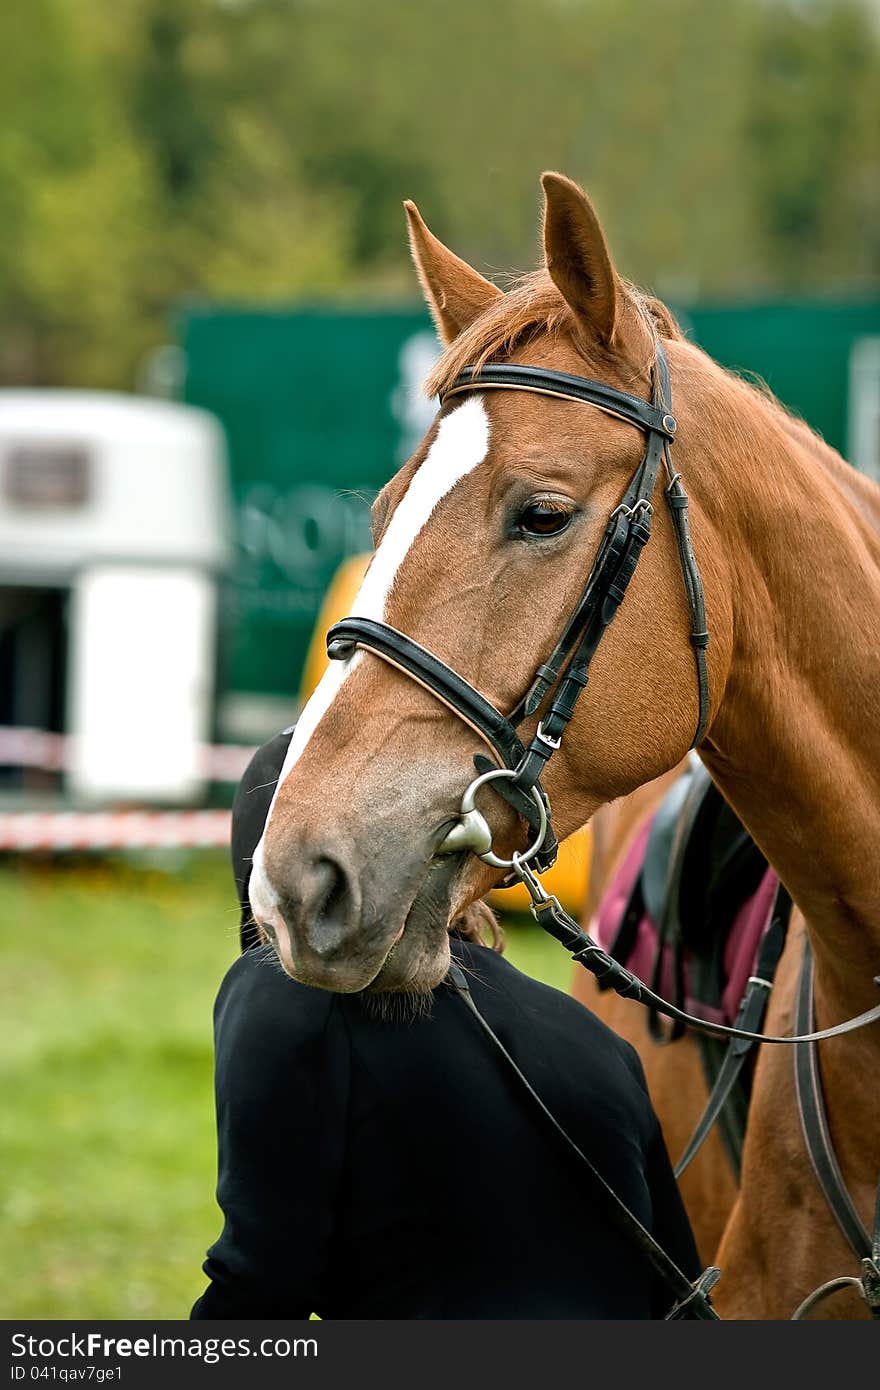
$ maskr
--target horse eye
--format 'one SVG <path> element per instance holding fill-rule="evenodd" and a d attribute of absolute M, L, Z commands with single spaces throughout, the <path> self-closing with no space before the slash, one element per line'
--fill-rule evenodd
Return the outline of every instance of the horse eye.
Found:
<path fill-rule="evenodd" d="M 570 524 L 572 513 L 547 502 L 535 502 L 528 505 L 519 516 L 517 523 L 518 529 L 522 535 L 549 536 L 561 533 Z"/>

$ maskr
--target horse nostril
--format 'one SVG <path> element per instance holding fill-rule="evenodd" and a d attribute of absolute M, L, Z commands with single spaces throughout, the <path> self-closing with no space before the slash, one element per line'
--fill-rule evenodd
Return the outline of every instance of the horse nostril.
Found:
<path fill-rule="evenodd" d="M 341 866 L 334 860 L 327 858 L 319 858 L 315 864 L 313 872 L 316 888 L 313 906 L 316 927 L 325 930 L 347 922 L 351 897 L 347 875 Z"/>
<path fill-rule="evenodd" d="M 358 915 L 355 891 L 349 873 L 335 858 L 321 855 L 299 866 L 295 883 L 291 882 L 289 892 L 283 895 L 280 904 L 283 917 L 296 939 L 304 942 L 312 952 L 321 957 L 328 957 L 345 945 L 356 928 Z"/>

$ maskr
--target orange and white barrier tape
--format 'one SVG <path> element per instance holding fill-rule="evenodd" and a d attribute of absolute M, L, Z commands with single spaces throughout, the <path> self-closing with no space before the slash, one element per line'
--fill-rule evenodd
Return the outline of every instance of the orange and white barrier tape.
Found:
<path fill-rule="evenodd" d="M 56 852 L 229 847 L 232 814 L 226 810 L 174 812 L 0 812 L 0 852 Z"/>
<path fill-rule="evenodd" d="M 0 726 L 0 766 L 36 768 L 48 771 L 64 771 L 72 765 L 75 741 L 73 737 L 30 728 Z M 255 751 L 255 747 L 238 745 L 202 745 L 199 749 L 198 765 L 200 775 L 207 780 L 218 782 L 238 782 Z"/>

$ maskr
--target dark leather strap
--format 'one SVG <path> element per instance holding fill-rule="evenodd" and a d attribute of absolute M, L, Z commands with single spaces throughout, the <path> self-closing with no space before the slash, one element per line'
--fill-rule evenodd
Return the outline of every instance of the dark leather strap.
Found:
<path fill-rule="evenodd" d="M 441 404 L 455 396 L 478 389 L 517 389 L 589 403 L 642 429 L 656 432 L 671 441 L 675 436 L 676 421 L 666 407 L 654 402 L 650 403 L 606 384 L 576 375 L 536 367 L 489 363 L 478 369 L 469 367 L 464 369 L 442 396 Z"/>
<path fill-rule="evenodd" d="M 511 712 L 511 722 L 517 725 L 537 712 L 549 691 L 559 677 L 566 662 L 592 620 L 610 585 L 612 576 L 618 571 L 623 560 L 629 533 L 628 519 L 619 507 L 629 508 L 624 501 L 611 516 L 582 594 L 566 623 L 562 633 L 549 657 L 538 668 L 532 684 Z"/>
<path fill-rule="evenodd" d="M 749 978 L 735 1021 L 735 1029 L 752 1034 L 759 1032 L 762 1027 L 779 960 L 784 948 L 792 906 L 791 899 L 783 885 L 779 884 L 771 913 L 770 921 L 760 944 L 754 975 Z M 728 1100 L 750 1054 L 756 1045 L 753 1038 L 733 1037 L 730 1041 L 724 1058 L 702 1114 L 674 1170 L 677 1179 L 681 1176 L 702 1146 Z"/>
<path fill-rule="evenodd" d="M 613 512 L 584 594 L 549 661 L 540 668 L 537 678 L 511 717 L 516 722 L 538 709 L 564 662 L 570 656 L 550 707 L 518 770 L 517 783 L 526 788 L 539 774 L 557 746 L 573 716 L 577 702 L 589 678 L 589 668 L 603 634 L 619 610 L 642 551 L 651 534 L 652 497 L 663 452 L 663 437 L 651 432 L 646 453 L 622 503 Z"/>
<path fill-rule="evenodd" d="M 710 693 L 706 652 L 709 642 L 702 580 L 693 550 L 688 519 L 688 497 L 681 485 L 679 475 L 673 474 L 665 495 L 671 513 L 692 622 L 690 640 L 695 656 L 698 690 L 698 723 L 692 746 L 697 746 L 705 735 L 710 709 Z"/>
<path fill-rule="evenodd" d="M 668 439 L 644 420 L 626 417 L 648 429 L 647 449 L 620 504 L 614 509 L 583 592 L 550 657 L 539 669 L 532 685 L 510 716 L 516 724 L 536 712 L 570 656 L 570 664 L 554 703 L 555 722 L 562 730 L 570 719 L 576 699 L 587 682 L 588 669 L 599 640 L 619 608 L 641 552 L 650 536 L 651 499 Z M 672 419 L 665 413 L 669 392 L 669 377 L 665 354 L 658 342 L 656 358 L 652 410 L 662 418 Z"/>
<path fill-rule="evenodd" d="M 603 950 L 565 911 L 557 899 L 551 895 L 538 902 L 533 901 L 531 911 L 540 926 L 564 945 L 576 962 L 595 975 L 601 987 L 604 983 L 620 995 L 656 1009 L 667 1017 L 686 1023 L 696 1031 L 712 1036 L 728 1038 L 735 1037 L 750 1041 L 786 1045 L 818 1041 L 852 1032 L 880 1020 L 880 1004 L 855 1017 L 827 1029 L 795 1036 L 765 1034 L 712 1022 L 687 1013 L 656 994 Z M 880 976 L 874 982 L 880 985 Z"/>
<path fill-rule="evenodd" d="M 519 786 L 526 788 L 537 778 L 569 722 L 580 694 L 588 680 L 589 665 L 602 634 L 617 612 L 642 549 L 650 534 L 651 499 L 661 463 L 665 457 L 671 480 L 665 496 L 672 512 L 692 622 L 691 640 L 696 654 L 699 710 L 694 745 L 703 737 L 710 712 L 708 674 L 704 648 L 708 643 L 702 585 L 689 536 L 686 494 L 672 468 L 668 450 L 676 427 L 669 405 L 671 393 L 668 365 L 660 342 L 656 347 L 652 403 L 590 379 L 540 368 L 507 364 L 487 364 L 478 369 L 466 367 L 443 398 L 484 389 L 520 389 L 592 403 L 647 431 L 647 449 L 620 505 L 615 509 L 582 595 L 550 657 L 538 669 L 534 681 L 509 717 L 514 726 L 538 711 L 551 687 L 562 677 L 554 703 L 519 772 Z"/>
<path fill-rule="evenodd" d="M 679 914 L 686 852 L 695 820 L 702 806 L 711 778 L 701 764 L 686 778 L 687 792 L 684 803 L 678 816 L 668 861 L 667 877 L 660 915 L 656 919 L 657 943 L 651 978 L 651 988 L 659 993 L 665 960 L 671 959 L 676 1004 L 680 1009 L 685 1001 L 683 950 L 683 934 Z M 648 1024 L 650 1036 L 655 1043 L 666 1045 L 679 1039 L 687 1029 L 681 1021 L 674 1022 L 671 1029 L 661 1026 L 657 1011 L 649 1007 Z"/>
<path fill-rule="evenodd" d="M 590 586 L 583 631 L 558 686 L 548 713 L 543 719 L 518 770 L 517 784 L 526 789 L 537 780 L 559 743 L 573 716 L 577 701 L 589 680 L 589 668 L 602 636 L 619 609 L 642 549 L 651 534 L 647 510 L 643 510 L 625 517 L 619 548 L 610 547 L 604 560 L 597 561 L 598 573 Z M 537 681 L 527 702 L 531 707 L 534 703 Z M 554 669 L 552 660 L 542 670 Z M 518 708 L 513 717 L 518 718 Z"/>
<path fill-rule="evenodd" d="M 512 724 L 497 708 L 451 668 L 414 640 L 385 623 L 359 617 L 348 617 L 332 626 L 327 635 L 328 656 L 332 659 L 344 659 L 358 647 L 369 649 L 405 672 L 446 703 L 487 741 L 498 753 L 502 766 L 514 768 L 526 752 Z"/>
<path fill-rule="evenodd" d="M 871 1239 L 855 1207 L 840 1170 L 830 1135 L 822 1090 L 818 1053 L 815 1041 L 809 1040 L 796 1047 L 794 1060 L 797 1103 L 805 1142 L 816 1177 L 830 1210 L 847 1241 L 858 1259 L 869 1259 L 872 1253 Z M 813 991 L 813 961 L 809 939 L 805 934 L 803 955 L 798 990 L 795 1026 L 797 1032 L 808 1030 L 814 1022 Z"/>
<path fill-rule="evenodd" d="M 636 878 L 613 940 L 609 948 L 609 953 L 615 960 L 624 963 L 629 959 L 635 947 L 639 927 L 646 910 L 643 888 L 642 874 L 639 873 Z M 599 988 L 603 991 L 611 986 L 607 981 L 599 982 Z"/>
<path fill-rule="evenodd" d="M 451 962 L 446 981 L 464 1003 L 540 1114 L 587 1174 L 592 1188 L 612 1223 L 641 1251 L 670 1289 L 676 1300 L 667 1318 L 674 1319 L 689 1317 L 711 1320 L 718 1319 L 709 1299 L 708 1294 L 721 1272 L 711 1266 L 695 1281 L 691 1282 L 649 1231 L 630 1210 L 584 1152 L 551 1112 L 482 1014 L 474 1001 L 465 974 L 456 963 Z"/>
<path fill-rule="evenodd" d="M 682 842 L 679 832 L 680 819 L 684 813 L 688 817 L 687 836 L 689 840 L 694 821 L 693 805 L 695 798 L 695 788 L 699 786 L 698 796 L 702 799 L 714 786 L 703 764 L 693 758 L 664 795 L 660 805 L 651 821 L 639 876 L 642 881 L 646 910 L 655 923 L 659 923 L 665 912 L 670 882 L 673 877 L 673 852 L 684 854 L 687 844 Z M 612 950 L 614 957 L 626 965 L 627 958 Z M 681 874 L 675 876 L 680 880 Z"/>

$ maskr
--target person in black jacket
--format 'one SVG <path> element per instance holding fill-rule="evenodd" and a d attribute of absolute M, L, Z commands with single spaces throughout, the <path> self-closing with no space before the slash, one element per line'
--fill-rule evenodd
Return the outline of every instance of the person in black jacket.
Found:
<path fill-rule="evenodd" d="M 579 1165 L 525 1093 L 457 993 L 443 983 L 416 1008 L 389 996 L 339 995 L 301 985 L 285 975 L 270 948 L 256 943 L 244 925 L 246 950 L 226 974 L 215 1007 L 216 1093 L 219 1157 L 218 1199 L 226 1222 L 203 1267 L 211 1283 L 191 1312 L 192 1318 L 480 1318 L 649 1318 L 664 1316 L 675 1299 L 636 1246 L 611 1222 Z M 700 1272 L 695 1247 L 636 1052 L 575 1000 L 524 975 L 495 951 L 452 933 L 452 957 L 466 974 L 473 1000 L 551 1112 L 690 1279 Z M 248 862 L 260 837 L 290 731 L 259 750 L 241 783 L 233 814 L 234 870 L 246 925 Z"/>

